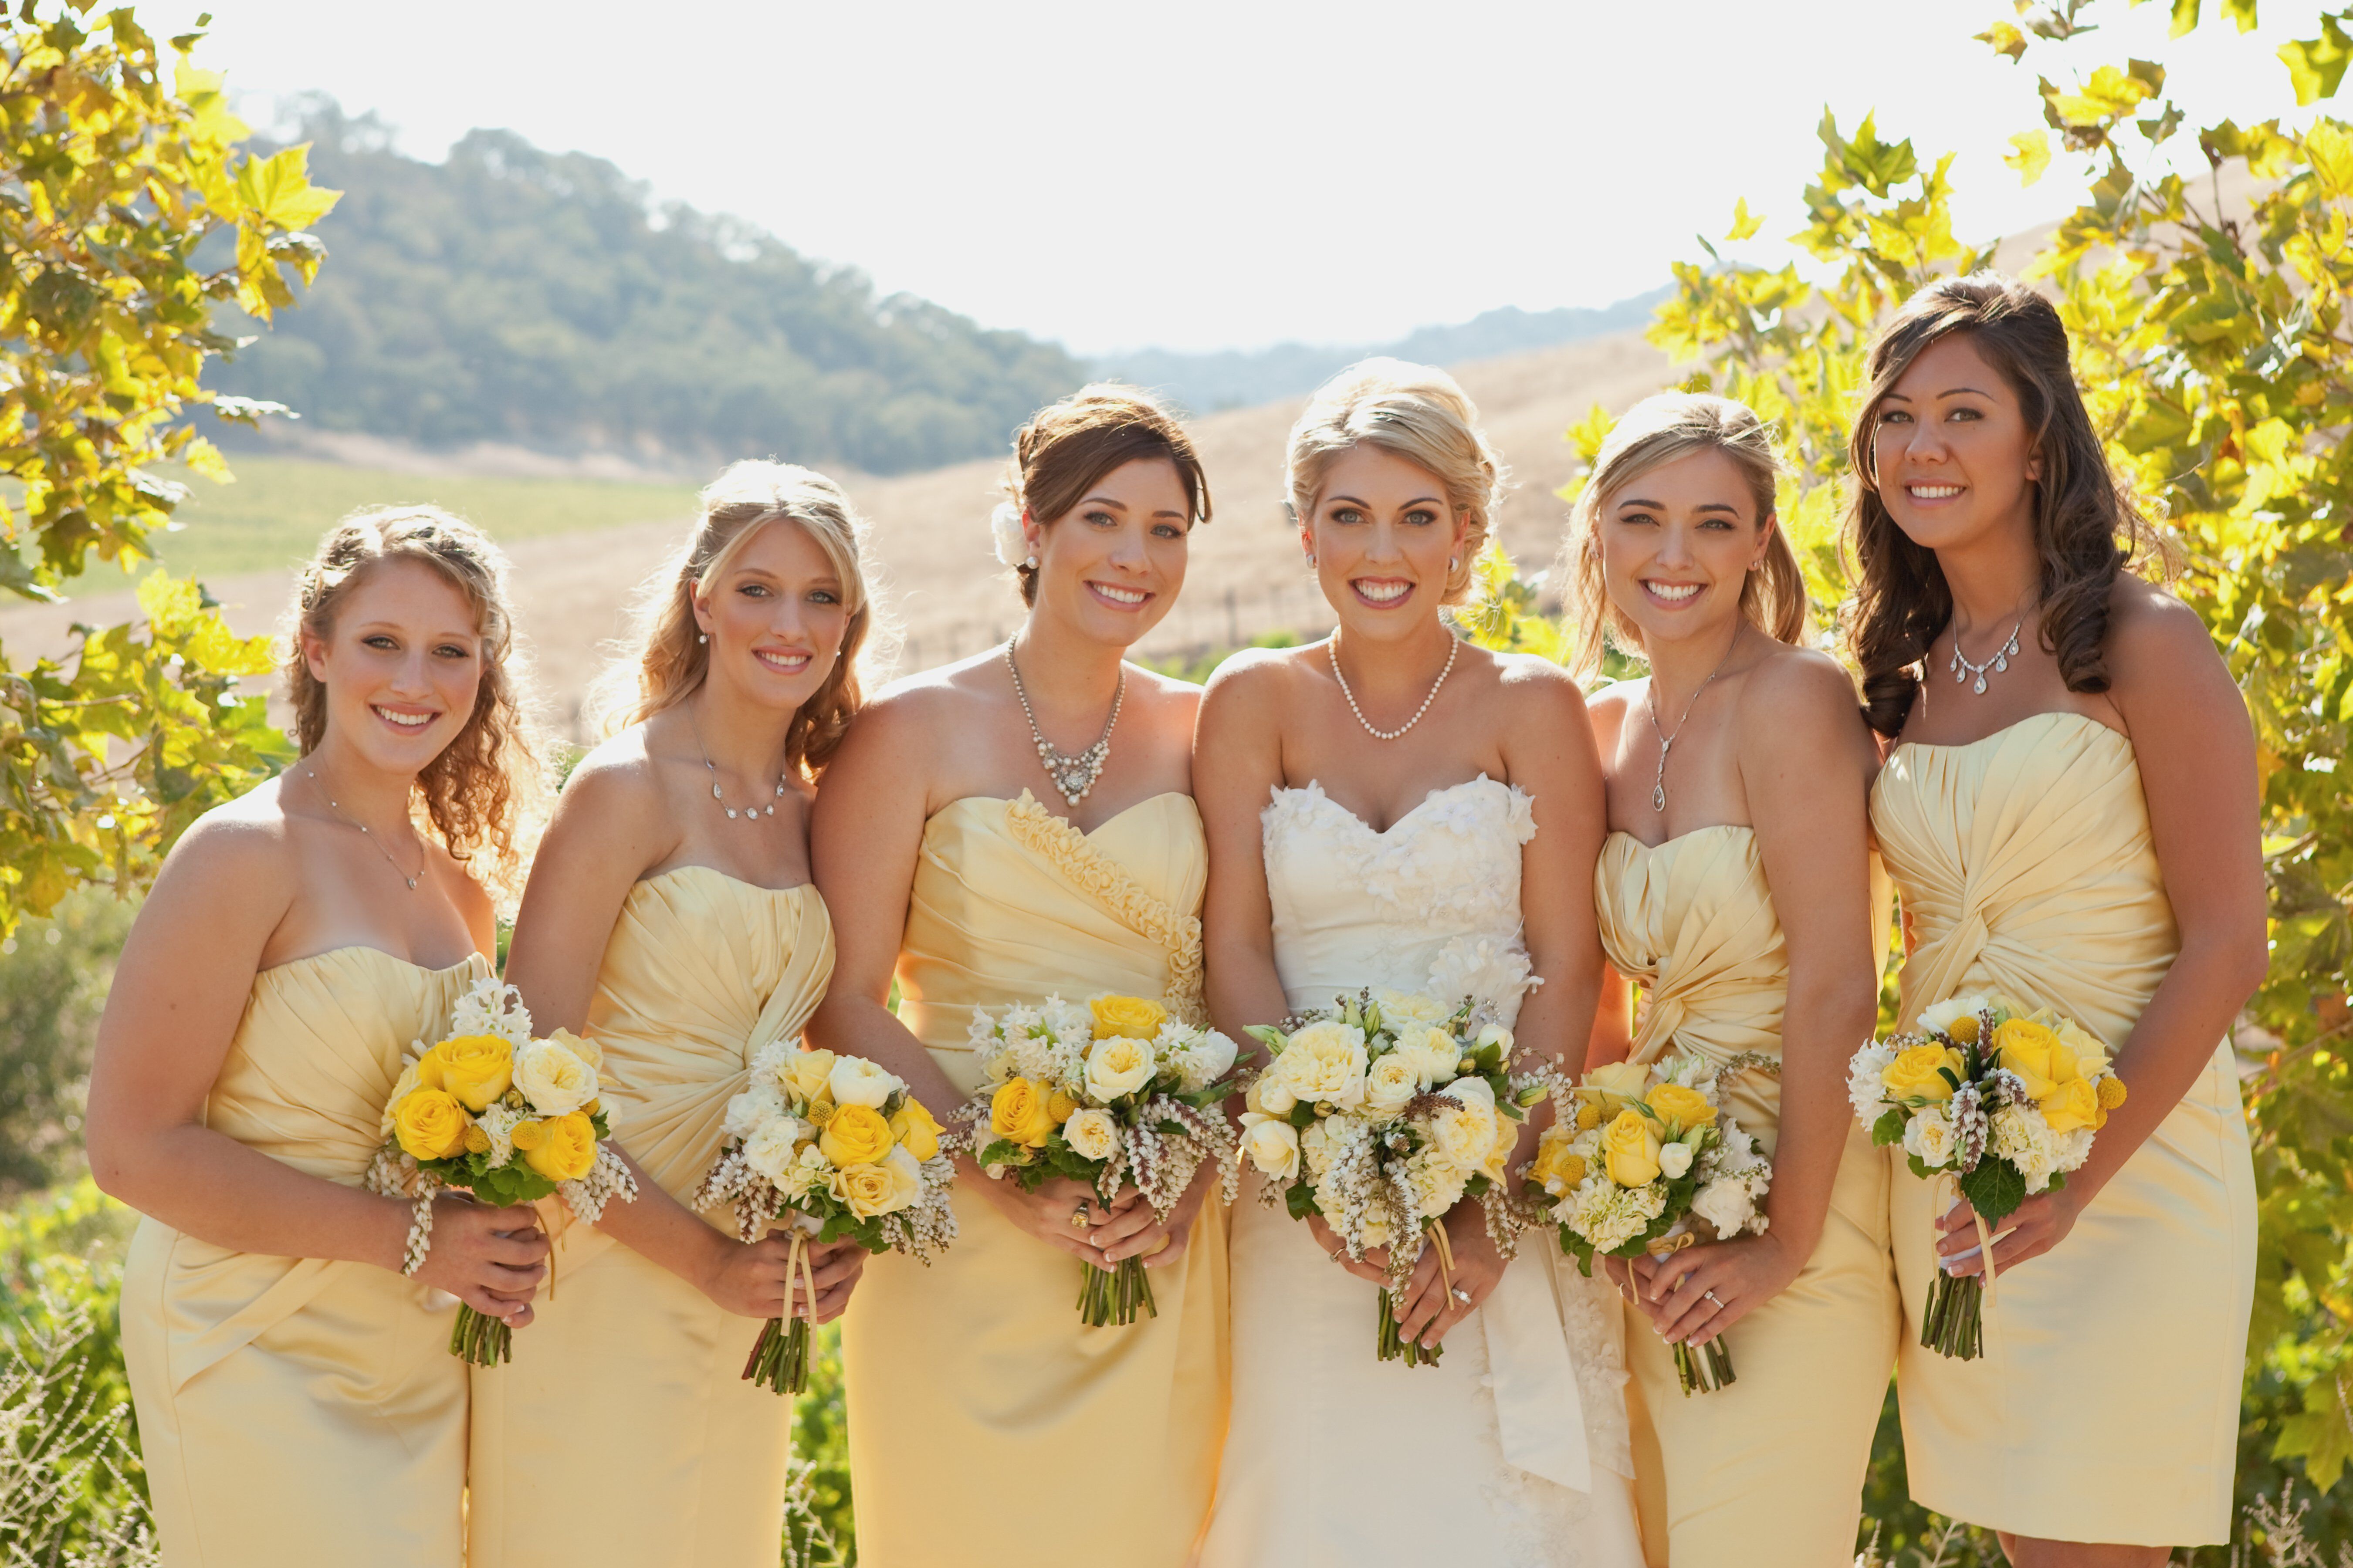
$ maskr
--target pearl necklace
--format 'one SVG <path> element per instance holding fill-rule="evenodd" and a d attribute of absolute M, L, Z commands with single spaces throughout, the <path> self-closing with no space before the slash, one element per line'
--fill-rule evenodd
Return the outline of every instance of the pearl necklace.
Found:
<path fill-rule="evenodd" d="M 738 819 L 738 808 L 726 805 L 713 763 L 700 738 L 699 726 L 690 712 L 690 725 L 709 773 L 712 797 L 720 804 L 729 820 Z M 774 817 L 776 801 L 786 795 L 787 775 L 780 773 L 772 798 L 764 808 L 746 805 L 740 814 L 750 822 L 755 823 L 763 816 Z"/>
<path fill-rule="evenodd" d="M 1397 729 L 1385 731 L 1373 726 L 1363 713 L 1341 670 L 1337 656 L 1342 634 L 1335 626 L 1327 648 L 1332 668 L 1349 708 L 1364 729 L 1376 739 L 1386 742 L 1399 739 L 1415 726 L 1429 710 L 1453 668 L 1461 641 L 1449 632 L 1449 653 L 1446 662 L 1426 697 L 1412 717 Z"/>
<path fill-rule="evenodd" d="M 1081 753 L 1061 753 L 1042 733 L 1027 694 L 1014 656 L 1014 641 L 1009 637 L 1003 651 L 1018 700 L 1030 728 L 1041 765 L 1070 807 L 1075 809 L 1091 791 L 1107 763 L 1112 732 L 1124 703 L 1124 667 L 1121 668 L 1113 703 L 1103 731 L 1095 742 Z"/>
<path fill-rule="evenodd" d="M 372 834 L 368 826 L 341 808 L 313 769 L 306 766 L 304 770 L 306 776 L 313 782 L 321 783 L 321 792 L 332 811 L 342 820 L 356 828 L 360 834 L 368 837 L 385 857 L 412 892 L 416 890 L 426 866 L 422 859 L 417 874 L 412 876 L 402 869 L 398 861 L 381 839 Z"/>

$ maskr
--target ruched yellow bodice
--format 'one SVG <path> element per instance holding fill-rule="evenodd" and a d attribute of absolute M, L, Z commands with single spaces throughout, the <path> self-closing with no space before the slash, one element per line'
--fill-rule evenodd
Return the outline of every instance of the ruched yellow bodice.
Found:
<path fill-rule="evenodd" d="M 459 1561 L 467 1417 L 465 1369 L 447 1350 L 453 1301 L 373 1264 L 233 1252 L 148 1219 L 141 1221 L 126 1265 L 122 1303 L 124 1349 L 165 1563 L 173 1568 L 292 1568 L 315 1562 L 325 1542 L 339 1560 L 386 1567 Z M 430 1043 L 448 1026 L 453 1005 L 489 967 L 479 955 L 448 969 L 427 970 L 375 949 L 347 946 L 260 972 L 206 1107 L 208 1127 L 311 1175 L 357 1188 L 380 1142 L 380 1117 L 413 1041 Z"/>
<path fill-rule="evenodd" d="M 2184 1546 L 2228 1540 L 2240 1378 L 2253 1281 L 2253 1176 L 2232 1055 L 2223 1041 L 2195 1086 L 2093 1200 L 2054 1250 L 2001 1276 L 1980 1361 L 1952 1361 L 1918 1347 L 1916 1328 L 1934 1266 L 1930 1237 L 1940 1194 L 1900 1167 L 1894 1172 L 1893 1237 L 1908 1317 L 1898 1376 L 1913 1496 L 1941 1513 L 2017 1533 L 2066 1541 Z M 1873 825 L 1903 898 L 1910 953 L 1901 976 L 1904 1016 L 1959 994 L 1984 991 L 2071 1016 L 2118 1050 L 2179 952 L 2177 924 L 2155 847 L 2135 749 L 2127 737 L 2082 714 L 2038 714 L 1967 745 L 1900 744 L 1873 789 Z M 2080 1355 L 2094 1342 L 2106 1365 L 2136 1368 L 2136 1376 L 2082 1382 Z"/>
<path fill-rule="evenodd" d="M 1899 1312 L 1888 1247 L 1885 1168 L 1861 1129 L 1849 1123 L 1820 1238 L 1796 1279 L 1725 1334 L 1738 1381 L 1703 1398 L 1683 1395 L 1670 1350 L 1638 1309 L 1625 1309 L 1644 1545 L 1653 1564 L 1743 1562 L 1756 1568 L 1799 1568 L 1846 1559 L 1854 1547 L 1862 1479 L 1894 1355 Z M 1651 847 L 1621 831 L 1607 837 L 1596 868 L 1595 902 L 1601 941 L 1614 968 L 1643 989 L 1630 1058 L 1644 1062 L 1684 1051 L 1723 1065 L 1746 1055 L 1781 1058 L 1788 978 L 1787 946 L 1754 828 L 1728 824 L 1693 830 Z M 1769 1156 L 1778 1149 L 1780 1082 L 1771 1071 L 1748 1069 L 1725 1079 L 1725 1105 Z"/>
<path fill-rule="evenodd" d="M 1160 1315 L 1127 1327 L 1084 1328 L 1076 1315 L 1080 1262 L 1013 1227 L 986 1198 L 959 1190 L 959 1237 L 930 1268 L 890 1254 L 870 1263 L 844 1321 L 850 1442 L 860 1560 L 911 1568 L 954 1562 L 961 1568 L 1060 1568 L 1100 1562 L 1106 1551 L 1134 1568 L 1177 1568 L 1191 1553 L 1213 1490 L 1227 1406 L 1225 1232 L 1221 1214 L 1205 1207 L 1184 1258 L 1152 1274 Z M 1112 990 L 1198 1007 L 1199 907 L 1207 878 L 1206 844 L 1193 799 L 1173 792 L 1141 802 L 1084 835 L 1024 795 L 1018 801 L 969 797 L 943 807 L 925 826 L 898 963 L 902 1018 L 962 1091 L 977 1088 L 984 1071 L 965 1038 L 972 1012 L 1057 993 L 1072 1000 Z"/>
<path fill-rule="evenodd" d="M 470 1567 L 769 1568 L 776 1561 L 789 1452 L 791 1402 L 740 1377 L 761 1323 L 723 1312 L 696 1288 L 593 1228 L 571 1224 L 549 1204 L 545 1222 L 558 1233 L 554 1279 L 537 1304 L 538 1321 L 516 1336 L 513 1363 L 475 1373 L 470 1557 Z M 627 898 L 604 952 L 585 1032 L 600 1046 L 616 1140 L 659 1186 L 686 1202 L 718 1153 L 728 1100 L 747 1087 L 750 1059 L 772 1042 L 796 1038 L 826 991 L 836 952 L 828 910 L 813 886 L 765 889 L 708 868 L 690 865 L 637 883 Z M 723 1209 L 705 1218 L 733 1235 Z"/>

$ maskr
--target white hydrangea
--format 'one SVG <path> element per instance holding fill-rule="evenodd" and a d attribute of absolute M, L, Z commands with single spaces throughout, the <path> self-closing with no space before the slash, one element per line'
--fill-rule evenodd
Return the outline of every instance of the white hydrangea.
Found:
<path fill-rule="evenodd" d="M 1239 1054 L 1236 1043 L 1215 1029 L 1195 1029 L 1173 1021 L 1164 1024 L 1153 1043 L 1155 1057 L 1172 1065 L 1177 1073 L 1183 1091 L 1196 1092 L 1220 1079 L 1230 1070 Z"/>
<path fill-rule="evenodd" d="M 1652 1183 L 1638 1189 L 1620 1188 L 1599 1174 L 1588 1175 L 1566 1203 L 1571 1209 L 1570 1226 L 1599 1251 L 1610 1252 L 1646 1232 L 1664 1210 L 1666 1196 L 1664 1184 Z"/>
<path fill-rule="evenodd" d="M 511 1108 L 501 1100 L 494 1103 L 477 1119 L 477 1124 L 490 1139 L 489 1163 L 493 1167 L 505 1165 L 513 1158 L 512 1130 L 530 1113 Z"/>
<path fill-rule="evenodd" d="M 752 1088 L 730 1098 L 722 1136 L 728 1140 L 744 1140 L 775 1117 L 782 1115 L 786 1109 L 785 1098 L 771 1076 L 754 1079 Z"/>
<path fill-rule="evenodd" d="M 2030 1195 L 2046 1191 L 2052 1175 L 2060 1168 L 2061 1151 L 2058 1139 L 2037 1108 L 2005 1105 L 1991 1115 L 1992 1152 L 2014 1163 L 2023 1176 Z"/>
<path fill-rule="evenodd" d="M 1749 1180 L 1728 1175 L 1704 1184 L 1695 1192 L 1690 1212 L 1712 1226 L 1720 1237 L 1739 1235 L 1753 1225 L 1763 1229 Z"/>
<path fill-rule="evenodd" d="M 1896 1046 L 1873 1040 L 1860 1048 L 1851 1059 L 1848 1089 L 1850 1100 L 1859 1120 L 1867 1127 L 1875 1122 L 1884 1111 L 1884 1072 L 1899 1053 Z"/>

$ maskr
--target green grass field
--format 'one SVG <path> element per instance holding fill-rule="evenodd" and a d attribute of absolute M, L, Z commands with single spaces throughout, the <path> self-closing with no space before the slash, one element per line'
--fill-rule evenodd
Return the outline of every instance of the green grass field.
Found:
<path fill-rule="evenodd" d="M 695 491 L 686 485 L 465 476 L 423 476 L 278 458 L 241 456 L 230 459 L 236 481 L 226 486 L 189 475 L 176 475 L 193 492 L 174 516 L 185 527 L 153 540 L 159 557 L 174 574 L 211 579 L 294 565 L 307 558 L 323 531 L 353 509 L 373 504 L 426 502 L 440 505 L 474 522 L 502 542 L 691 515 Z M 78 598 L 128 585 L 131 577 L 109 565 L 98 564 L 69 589 Z"/>

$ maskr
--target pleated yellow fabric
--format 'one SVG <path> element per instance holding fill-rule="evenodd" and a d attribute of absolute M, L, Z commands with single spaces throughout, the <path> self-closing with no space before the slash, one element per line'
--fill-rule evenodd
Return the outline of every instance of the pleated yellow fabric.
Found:
<path fill-rule="evenodd" d="M 724 1312 L 694 1287 L 591 1227 L 569 1223 L 553 1203 L 542 1210 L 556 1237 L 554 1280 L 536 1304 L 536 1321 L 516 1336 L 512 1363 L 474 1372 L 469 1538 L 470 1568 L 773 1568 L 778 1554 L 793 1402 L 741 1378 L 761 1322 Z M 774 1041 L 797 1037 L 822 996 L 833 968 L 834 942 L 827 909 L 813 886 L 765 890 L 704 867 L 684 867 L 637 884 L 627 899 L 603 957 L 586 1032 L 601 1046 L 617 1140 L 660 1187 L 687 1202 L 718 1153 L 728 1100 L 747 1088 L 750 1059 Z M 709 1222 L 733 1235 L 725 1210 L 713 1210 Z"/>
<path fill-rule="evenodd" d="M 2188 1546 L 2228 1540 L 2242 1363 L 2253 1285 L 2255 1213 L 2248 1137 L 2227 1041 L 2195 1086 L 2094 1200 L 2053 1251 L 2001 1276 L 1978 1361 L 1947 1360 L 1915 1342 L 1933 1268 L 1936 1188 L 1894 1165 L 1893 1236 L 1907 1322 L 1898 1373 L 1912 1496 L 1937 1512 L 2010 1532 L 2073 1542 Z M 1873 787 L 1872 817 L 1902 898 L 1914 949 L 1901 974 L 1904 1017 L 1959 994 L 1985 991 L 2071 1016 L 2114 1047 L 2121 1047 L 2179 950 L 2178 930 L 2155 851 L 2135 752 L 2127 738 L 2085 716 L 2057 711 L 2028 719 L 1968 745 L 1899 745 Z"/>
<path fill-rule="evenodd" d="M 460 1561 L 468 1397 L 464 1365 L 448 1352 L 455 1302 L 384 1267 L 230 1251 L 142 1218 L 128 1252 L 122 1297 L 122 1340 L 165 1568 L 307 1568 L 329 1557 L 342 1568 L 401 1568 Z M 356 1188 L 379 1144 L 380 1116 L 413 1040 L 437 1038 L 463 992 L 490 971 L 480 955 L 447 970 L 427 970 L 374 949 L 349 946 L 274 967 L 259 974 L 206 1109 L 206 1126 L 307 1173 Z"/>
<path fill-rule="evenodd" d="M 1124 1568 L 1175 1568 L 1187 1560 L 1207 1519 L 1229 1402 L 1224 1216 L 1205 1207 L 1185 1258 L 1151 1275 L 1160 1314 L 1128 1327 L 1084 1328 L 1075 1310 L 1082 1265 L 1013 1227 L 985 1197 L 958 1194 L 959 1237 L 930 1268 L 889 1254 L 871 1263 L 844 1318 L 849 1436 L 860 1561 L 882 1568 L 1052 1568 L 1117 1561 Z M 902 1018 L 961 1091 L 976 1090 L 985 1074 L 965 1037 L 973 1010 L 1058 994 L 1074 999 L 1106 992 L 1180 997 L 1198 967 L 1198 910 L 1206 881 L 1207 850 L 1193 799 L 1172 792 L 1138 804 L 1084 836 L 1052 818 L 1026 793 L 1016 802 L 976 796 L 951 803 L 926 824 L 898 967 Z"/>
<path fill-rule="evenodd" d="M 1625 1308 L 1638 1497 L 1644 1542 L 1652 1564 L 1808 1568 L 1848 1561 L 1855 1549 L 1862 1480 L 1894 1356 L 1900 1313 L 1889 1253 L 1886 1164 L 1854 1127 L 1838 1167 L 1822 1236 L 1796 1280 L 1725 1334 L 1737 1381 L 1712 1394 L 1683 1395 L 1670 1349 L 1638 1308 Z M 1702 828 L 1651 847 L 1623 832 L 1608 837 L 1596 870 L 1596 903 L 1602 942 L 1614 967 L 1645 988 L 1631 1059 L 1648 1062 L 1672 1052 L 1693 1052 L 1721 1064 L 1750 1052 L 1779 1058 L 1788 982 L 1786 947 L 1754 830 L 1742 825 Z M 1769 1072 L 1749 1071 L 1725 1080 L 1727 1109 L 1769 1156 L 1777 1145 L 1780 1085 Z"/>

